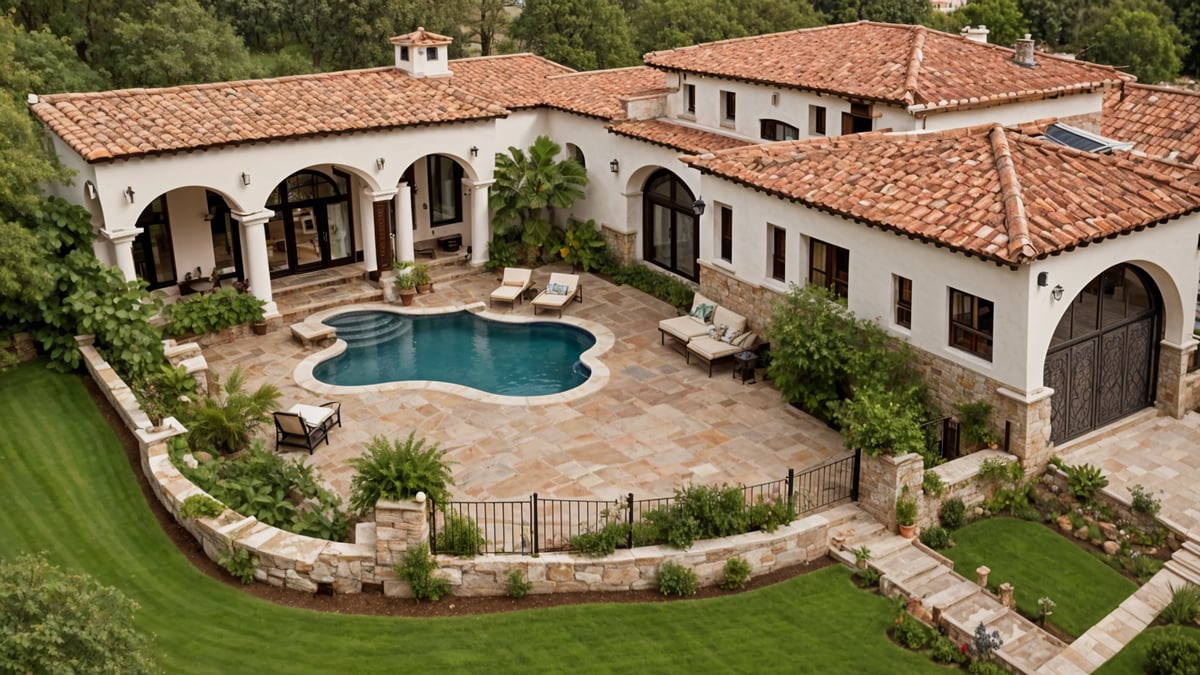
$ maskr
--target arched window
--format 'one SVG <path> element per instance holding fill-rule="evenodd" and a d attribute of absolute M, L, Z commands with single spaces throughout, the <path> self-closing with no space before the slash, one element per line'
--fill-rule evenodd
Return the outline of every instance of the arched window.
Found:
<path fill-rule="evenodd" d="M 354 253 L 352 208 L 349 197 L 349 175 L 335 170 L 332 177 L 318 171 L 302 170 L 290 176 L 278 185 L 268 198 L 267 208 L 274 210 L 274 216 L 266 225 L 269 266 L 273 277 L 354 262 Z"/>
<path fill-rule="evenodd" d="M 792 125 L 778 120 L 770 119 L 762 119 L 760 122 L 760 137 L 769 141 L 775 141 L 796 140 L 800 138 L 799 129 Z"/>
<path fill-rule="evenodd" d="M 693 211 L 694 195 L 683 181 L 668 170 L 659 170 L 648 178 L 643 191 L 644 242 L 643 253 L 644 259 L 691 280 L 698 280 L 699 234 L 698 219 Z"/>
<path fill-rule="evenodd" d="M 568 143 L 565 147 L 566 153 L 568 157 L 573 159 L 583 167 L 586 168 L 586 163 L 584 154 L 578 146 Z"/>
<path fill-rule="evenodd" d="M 147 206 L 137 219 L 137 227 L 142 230 L 133 241 L 133 252 L 135 268 L 138 277 L 146 281 L 150 289 L 162 288 L 176 283 L 176 273 L 166 195 L 161 195 Z"/>

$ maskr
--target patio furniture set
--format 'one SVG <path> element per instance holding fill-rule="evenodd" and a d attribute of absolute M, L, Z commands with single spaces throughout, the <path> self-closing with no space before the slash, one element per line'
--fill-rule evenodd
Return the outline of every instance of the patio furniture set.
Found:
<path fill-rule="evenodd" d="M 532 278 L 532 270 L 524 268 L 505 268 L 500 287 L 491 293 L 489 305 L 494 306 L 494 302 L 507 302 L 511 305 L 528 298 L 531 293 L 536 294 L 532 301 L 535 315 L 541 310 L 551 311 L 556 309 L 560 318 L 564 308 L 573 300 L 577 302 L 583 302 L 583 293 L 579 275 L 552 272 L 544 290 L 538 292 Z"/>
<path fill-rule="evenodd" d="M 659 321 L 660 343 L 665 345 L 668 337 L 672 340 L 672 347 L 684 354 L 688 364 L 693 356 L 707 366 L 711 378 L 713 363 L 746 352 L 737 360 L 750 363 L 757 338 L 756 334 L 748 330 L 746 318 L 697 293 L 694 298 L 691 310 L 688 314 Z M 747 380 L 743 366 L 743 381 Z"/>

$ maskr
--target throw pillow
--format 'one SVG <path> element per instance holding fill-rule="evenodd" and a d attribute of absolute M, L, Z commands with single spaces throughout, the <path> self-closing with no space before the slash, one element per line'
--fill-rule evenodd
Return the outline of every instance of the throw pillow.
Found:
<path fill-rule="evenodd" d="M 706 303 L 696 306 L 690 313 L 691 316 L 705 323 L 709 322 L 714 306 Z"/>
<path fill-rule="evenodd" d="M 732 343 L 740 335 L 742 331 L 722 325 L 723 331 L 720 340 L 727 343 Z"/>
<path fill-rule="evenodd" d="M 548 284 L 546 292 L 550 295 L 566 295 L 568 291 L 568 287 L 565 284 L 553 283 Z"/>

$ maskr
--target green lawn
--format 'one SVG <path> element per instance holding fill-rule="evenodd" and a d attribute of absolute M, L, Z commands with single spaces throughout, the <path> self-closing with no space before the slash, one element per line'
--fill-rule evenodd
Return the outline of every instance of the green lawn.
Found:
<path fill-rule="evenodd" d="M 884 635 L 893 615 L 888 601 L 855 589 L 843 567 L 828 568 L 773 587 L 721 599 L 639 605 L 617 604 L 568 607 L 497 615 L 439 619 L 418 619 L 336 615 L 284 608 L 254 599 L 195 570 L 162 533 L 143 499 L 120 446 L 76 378 L 51 373 L 35 362 L 0 375 L 0 467 L 0 556 L 44 549 L 52 563 L 92 575 L 121 589 L 140 604 L 139 626 L 155 634 L 158 663 L 169 673 L 310 672 L 401 672 L 418 668 L 429 671 L 556 672 L 728 672 L 895 673 L 944 672 L 927 659 L 894 647 Z"/>
<path fill-rule="evenodd" d="M 1036 617 L 1038 613 L 1037 599 L 1049 596 L 1057 605 L 1049 622 L 1072 636 L 1078 637 L 1108 614 L 1137 589 L 1137 585 L 1058 534 L 1038 523 L 1006 518 L 993 518 L 976 522 L 952 533 L 957 546 L 943 552 L 955 562 L 955 569 L 968 578 L 973 578 L 977 567 L 984 564 L 991 569 L 989 584 L 992 589 L 1005 582 L 1013 584 L 1019 610 L 1028 616 Z"/>
<path fill-rule="evenodd" d="M 1152 626 L 1141 633 L 1115 656 L 1095 671 L 1095 675 L 1142 675 L 1146 672 L 1144 667 L 1146 660 L 1148 646 L 1152 637 L 1171 628 L 1162 626 Z M 1175 627 L 1183 631 L 1195 641 L 1200 643 L 1200 629 L 1192 627 Z"/>

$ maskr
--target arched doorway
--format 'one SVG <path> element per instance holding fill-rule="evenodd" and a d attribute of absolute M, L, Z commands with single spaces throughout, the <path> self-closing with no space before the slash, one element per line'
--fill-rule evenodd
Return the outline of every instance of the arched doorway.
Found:
<path fill-rule="evenodd" d="M 693 211 L 694 195 L 683 181 L 670 171 L 664 169 L 656 172 L 649 177 L 643 190 L 643 255 L 644 259 L 691 280 L 698 280 L 697 260 L 699 256 L 699 229 L 698 220 Z"/>
<path fill-rule="evenodd" d="M 1121 264 L 1110 268 L 1095 278 L 1074 298 L 1053 334 L 1044 367 L 1044 383 L 1055 390 L 1051 404 L 1051 442 L 1060 443 L 1098 428 L 1153 404 L 1159 344 L 1162 330 L 1162 303 L 1156 286 L 1145 272 L 1133 265 Z"/>
<path fill-rule="evenodd" d="M 268 222 L 266 231 L 269 263 L 272 277 L 276 277 L 348 263 L 354 260 L 354 249 L 351 202 L 349 198 L 349 175 L 335 170 L 332 177 L 313 170 L 302 170 L 290 176 L 278 185 L 267 200 L 267 208 L 274 211 L 274 217 Z"/>

